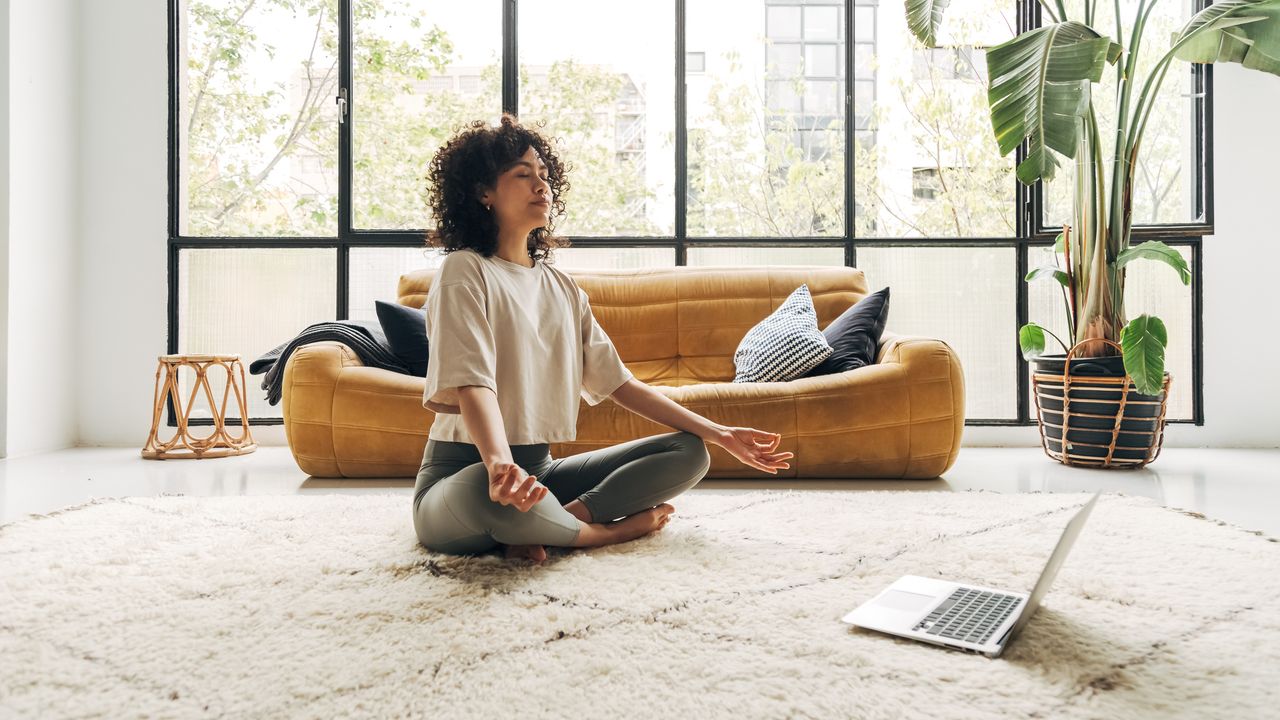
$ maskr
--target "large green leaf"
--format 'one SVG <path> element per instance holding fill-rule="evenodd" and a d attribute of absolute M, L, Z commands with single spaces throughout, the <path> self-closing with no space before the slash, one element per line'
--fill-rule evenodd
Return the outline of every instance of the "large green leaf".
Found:
<path fill-rule="evenodd" d="M 1025 139 L 1029 142 L 1027 158 L 1015 169 L 1018 179 L 1029 186 L 1040 178 L 1051 179 L 1059 163 L 1049 151 L 1053 150 L 1067 157 L 1074 157 L 1081 118 L 1087 111 L 1090 103 L 1090 83 L 1099 81 L 1106 64 L 1119 57 L 1120 47 L 1082 23 L 1069 21 L 1031 30 L 986 51 L 990 79 L 988 96 L 994 133 L 1002 155 L 1007 155 Z"/>
<path fill-rule="evenodd" d="M 1034 269 L 1027 274 L 1025 281 L 1030 282 L 1042 277 L 1051 277 L 1055 279 L 1064 287 L 1069 287 L 1069 277 L 1066 272 L 1052 266 L 1042 266 Z"/>
<path fill-rule="evenodd" d="M 1167 344 L 1167 332 L 1163 323 L 1159 318 L 1144 314 L 1130 321 L 1121 331 L 1121 342 L 1124 368 L 1131 378 L 1138 392 L 1149 395 L 1159 395 L 1163 385 L 1165 357 L 1165 348 Z"/>
<path fill-rule="evenodd" d="M 1024 359 L 1031 360 L 1043 354 L 1045 349 L 1045 333 L 1042 327 L 1034 323 L 1028 323 L 1019 329 L 1019 343 Z"/>
<path fill-rule="evenodd" d="M 1175 58 L 1198 63 L 1235 62 L 1249 68 L 1280 75 L 1280 0 L 1227 0 L 1214 3 L 1195 15 L 1180 32 L 1174 35 L 1174 41 L 1187 40 L 1174 54 Z"/>
<path fill-rule="evenodd" d="M 942 20 L 943 14 L 949 4 L 949 0 L 907 0 L 905 5 L 908 26 L 913 35 L 927 47 L 933 47 L 936 43 L 936 36 Z"/>
<path fill-rule="evenodd" d="M 1117 256 L 1115 266 L 1118 271 L 1133 260 L 1142 259 L 1157 260 L 1166 263 L 1175 269 L 1184 285 L 1190 285 L 1191 275 L 1188 265 L 1182 255 L 1172 248 L 1161 242 L 1152 240 L 1126 249 Z"/>

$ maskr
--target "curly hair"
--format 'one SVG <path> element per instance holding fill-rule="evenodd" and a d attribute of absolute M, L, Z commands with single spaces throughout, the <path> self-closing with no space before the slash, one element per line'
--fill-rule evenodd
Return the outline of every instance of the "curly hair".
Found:
<path fill-rule="evenodd" d="M 427 244 L 448 253 L 467 247 L 487 257 L 492 256 L 498 245 L 498 225 L 494 214 L 485 210 L 474 194 L 480 186 L 491 188 L 496 186 L 498 176 L 508 171 L 532 146 L 546 164 L 551 195 L 552 212 L 546 225 L 530 232 L 526 245 L 534 263 L 549 259 L 552 250 L 570 245 L 568 239 L 554 235 L 554 219 L 563 215 L 565 210 L 564 196 L 570 187 L 566 174 L 570 168 L 558 158 L 549 141 L 535 129 L 521 125 L 514 115 L 504 111 L 498 126 L 491 126 L 484 120 L 473 121 L 463 126 L 457 134 L 438 150 L 429 165 L 427 201 L 437 226 L 427 232 Z"/>

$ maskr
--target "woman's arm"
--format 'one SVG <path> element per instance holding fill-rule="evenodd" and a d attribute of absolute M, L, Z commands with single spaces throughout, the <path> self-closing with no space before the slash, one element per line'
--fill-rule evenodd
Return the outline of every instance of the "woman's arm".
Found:
<path fill-rule="evenodd" d="M 610 396 L 617 404 L 645 418 L 671 427 L 677 430 L 690 432 L 705 440 L 719 443 L 729 428 L 685 408 L 638 379 L 632 378 L 620 385 Z"/>
<path fill-rule="evenodd" d="M 463 386 L 458 389 L 459 403 L 463 420 L 489 474 L 489 498 L 502 505 L 511 505 L 526 513 L 549 493 L 549 489 L 513 462 L 510 446 L 506 440 L 504 426 L 495 392 L 486 386 Z"/>
<path fill-rule="evenodd" d="M 781 434 L 744 427 L 731 427 L 714 422 L 685 408 L 633 376 L 609 396 L 619 405 L 646 418 L 698 436 L 704 441 L 718 445 L 745 464 L 772 474 L 790 467 L 787 460 L 795 456 L 790 452 L 775 452 L 781 440 Z"/>
<path fill-rule="evenodd" d="M 486 467 L 491 470 L 496 462 L 513 463 L 511 450 L 506 440 L 504 424 L 496 395 L 489 387 L 475 385 L 458 388 L 459 405 L 464 423 L 472 441 L 476 446 Z"/>

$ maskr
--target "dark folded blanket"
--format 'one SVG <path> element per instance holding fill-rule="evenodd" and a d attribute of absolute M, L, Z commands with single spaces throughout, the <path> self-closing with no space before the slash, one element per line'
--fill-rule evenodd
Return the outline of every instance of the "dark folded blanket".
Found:
<path fill-rule="evenodd" d="M 284 369 L 291 354 L 298 348 L 306 344 L 323 341 L 338 341 L 350 347 L 366 366 L 379 368 L 407 374 L 410 370 L 399 361 L 392 351 L 378 321 L 345 320 L 316 323 L 305 328 L 298 336 L 263 354 L 249 365 L 250 374 L 266 373 L 260 388 L 267 391 L 266 398 L 269 404 L 274 405 L 281 400 Z"/>

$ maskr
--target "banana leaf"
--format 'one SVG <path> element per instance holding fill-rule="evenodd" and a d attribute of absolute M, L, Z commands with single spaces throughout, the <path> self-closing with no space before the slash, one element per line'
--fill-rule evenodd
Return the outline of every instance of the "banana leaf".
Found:
<path fill-rule="evenodd" d="M 1195 15 L 1182 30 L 1173 37 L 1174 42 L 1194 35 L 1174 53 L 1174 57 L 1185 61 L 1203 63 L 1234 62 L 1249 68 L 1280 76 L 1280 0 L 1227 0 L 1215 3 Z"/>
<path fill-rule="evenodd" d="M 1028 156 L 1016 169 L 1018 179 L 1029 186 L 1040 178 L 1051 179 L 1059 164 L 1049 149 L 1068 157 L 1074 157 L 1080 125 L 1079 119 L 1088 111 L 1090 100 L 1090 83 L 1099 81 L 1106 64 L 1116 62 L 1121 47 L 1081 23 L 1069 21 L 1031 30 L 986 51 L 990 79 L 988 96 L 994 133 L 1002 156 L 1014 150 L 1024 138 L 1028 140 Z"/>
<path fill-rule="evenodd" d="M 908 26 L 911 32 L 927 47 L 933 47 L 936 43 L 936 36 L 942 20 L 944 12 L 949 4 L 949 0 L 906 0 L 906 13 Z"/>

